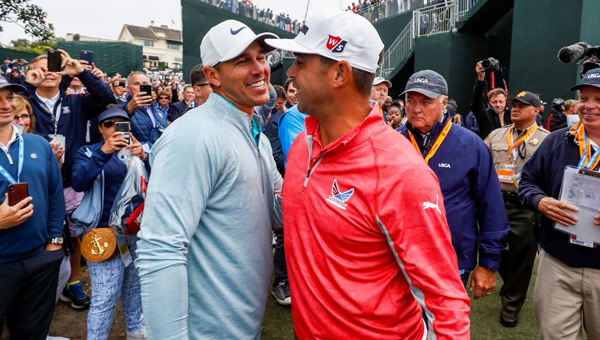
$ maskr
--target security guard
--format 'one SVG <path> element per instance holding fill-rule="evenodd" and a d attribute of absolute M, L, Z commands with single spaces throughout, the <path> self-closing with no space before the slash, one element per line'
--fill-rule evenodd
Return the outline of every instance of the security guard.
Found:
<path fill-rule="evenodd" d="M 502 251 L 499 272 L 504 282 L 500 292 L 502 303 L 502 309 L 500 319 L 501 324 L 507 327 L 513 327 L 517 325 L 519 312 L 525 300 L 536 254 L 535 214 L 530 210 L 522 207 L 516 193 L 520 176 L 520 171 L 524 164 L 532 155 L 549 132 L 536 124 L 535 119 L 540 110 L 541 100 L 537 95 L 527 91 L 521 91 L 514 98 L 510 98 L 512 103 L 511 116 L 513 124 L 499 128 L 491 132 L 485 141 L 491 151 L 503 195 L 504 204 L 510 225 L 510 230 L 506 240 L 508 245 L 506 250 Z"/>

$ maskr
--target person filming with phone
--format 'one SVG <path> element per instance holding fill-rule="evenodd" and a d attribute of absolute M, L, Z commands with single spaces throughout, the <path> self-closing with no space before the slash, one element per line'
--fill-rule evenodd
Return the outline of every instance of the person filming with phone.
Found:
<path fill-rule="evenodd" d="M 125 104 L 121 104 L 122 109 L 127 111 L 131 119 L 131 127 L 132 131 L 137 137 L 140 142 L 154 143 L 162 134 L 167 125 L 167 114 L 156 108 L 151 105 L 152 101 L 152 88 L 148 78 L 143 72 L 137 71 L 129 75 L 127 82 L 130 95 L 128 95 L 129 101 Z M 146 151 L 150 150 L 148 147 Z"/>
<path fill-rule="evenodd" d="M 9 83 L 5 78 L 0 77 L 0 157 L 0 339 L 5 319 L 11 339 L 25 339 L 40 340 L 45 339 L 53 316 L 60 264 L 65 254 L 63 250 L 63 225 L 65 214 L 63 188 L 59 166 L 49 143 L 40 136 L 23 132 L 23 128 L 15 123 L 15 104 L 13 91 L 18 92 L 24 90 L 23 86 Z"/>
<path fill-rule="evenodd" d="M 60 142 L 64 147 L 64 155 L 62 169 L 66 212 L 67 216 L 79 205 L 82 195 L 78 195 L 71 187 L 70 182 L 73 162 L 78 148 L 84 144 L 87 125 L 87 121 L 100 113 L 107 104 L 116 103 L 116 99 L 109 87 L 89 70 L 79 61 L 71 58 L 69 54 L 62 50 L 49 50 L 47 54 L 40 55 L 31 61 L 29 70 L 26 75 L 25 84 L 26 92 L 25 97 L 29 99 L 35 118 L 35 133 L 45 138 L 53 144 Z M 73 309 L 81 310 L 89 307 L 89 297 L 84 294 L 79 279 L 80 257 L 79 239 L 76 237 L 74 224 L 69 223 L 72 248 L 71 257 L 71 276 L 61 296 L 61 300 L 70 302 Z M 66 89 L 75 75 L 87 89 L 89 94 L 84 96 L 76 95 L 66 95 Z"/>
<path fill-rule="evenodd" d="M 141 145 L 129 131 L 130 120 L 126 112 L 115 105 L 100 114 L 98 127 L 104 140 L 96 144 L 83 146 L 79 149 L 73 165 L 72 184 L 75 191 L 84 191 L 92 188 L 98 176 L 103 176 L 102 196 L 99 222 L 95 228 L 109 228 L 109 216 L 119 190 L 127 174 L 127 164 L 118 157 L 122 150 L 130 150 L 132 156 L 138 156 L 141 160 L 145 160 L 147 156 Z M 131 264 L 125 266 L 120 256 L 114 256 L 101 262 L 88 261 L 88 266 L 93 293 L 87 321 L 87 339 L 107 339 L 110 330 L 117 301 L 121 297 L 125 318 L 125 323 L 127 330 L 127 339 L 145 339 L 144 319 L 141 310 L 141 301 L 139 281 L 135 267 Z M 133 259 L 135 255 L 137 236 L 133 234 L 124 237 Z M 82 246 L 84 248 L 88 245 L 84 242 Z M 85 194 L 91 194 L 90 190 Z"/>

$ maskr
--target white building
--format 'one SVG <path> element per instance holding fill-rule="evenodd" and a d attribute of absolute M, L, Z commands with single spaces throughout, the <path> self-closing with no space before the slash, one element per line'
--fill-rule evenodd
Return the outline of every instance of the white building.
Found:
<path fill-rule="evenodd" d="M 182 68 L 183 58 L 182 36 L 180 30 L 170 29 L 167 25 L 143 27 L 124 24 L 117 41 L 124 41 L 130 43 L 139 45 L 143 47 L 143 59 L 144 67 L 149 69 L 164 68 L 175 70 L 179 70 Z"/>

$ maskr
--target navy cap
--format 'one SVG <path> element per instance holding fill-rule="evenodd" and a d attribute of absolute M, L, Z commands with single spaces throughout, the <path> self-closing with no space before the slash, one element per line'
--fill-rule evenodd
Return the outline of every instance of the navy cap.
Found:
<path fill-rule="evenodd" d="M 537 108 L 539 108 L 542 104 L 541 100 L 538 95 L 535 94 L 528 91 L 521 91 L 514 97 L 509 98 L 510 102 L 513 103 L 514 101 L 518 101 L 527 105 L 531 105 Z"/>
<path fill-rule="evenodd" d="M 128 120 L 130 119 L 128 115 L 124 110 L 117 108 L 110 108 L 101 113 L 98 117 L 98 121 L 101 122 L 109 118 L 113 118 L 117 117 L 124 118 Z"/>
<path fill-rule="evenodd" d="M 25 87 L 19 84 L 16 84 L 8 82 L 4 77 L 0 76 L 0 89 L 8 88 L 11 90 L 15 92 L 19 92 L 24 91 L 27 89 Z"/>
<path fill-rule="evenodd" d="M 585 73 L 585 74 L 578 84 L 571 87 L 570 90 L 571 91 L 577 90 L 584 86 L 593 86 L 599 88 L 600 88 L 600 68 L 596 68 L 591 70 Z"/>
<path fill-rule="evenodd" d="M 430 70 L 423 70 L 415 73 L 409 77 L 405 90 L 401 95 L 402 95 L 408 92 L 418 92 L 430 98 L 435 98 L 441 95 L 447 96 L 448 92 L 448 87 L 444 78 L 437 72 Z"/>

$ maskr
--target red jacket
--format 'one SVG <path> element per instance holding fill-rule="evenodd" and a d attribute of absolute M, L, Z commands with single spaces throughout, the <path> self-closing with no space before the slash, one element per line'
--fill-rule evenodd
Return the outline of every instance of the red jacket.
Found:
<path fill-rule="evenodd" d="M 455 252 L 452 247 L 439 184 L 434 174 L 408 140 L 384 124 L 376 104 L 367 118 L 360 124 L 323 149 L 318 134 L 318 121 L 310 116 L 305 119 L 306 131 L 297 137 L 289 152 L 283 189 L 284 239 L 292 299 L 292 311 L 295 333 L 301 339 L 422 339 L 425 333 L 421 307 L 426 310 L 430 332 L 434 332 L 438 339 L 469 339 L 469 317 L 470 301 L 460 280 Z"/>

